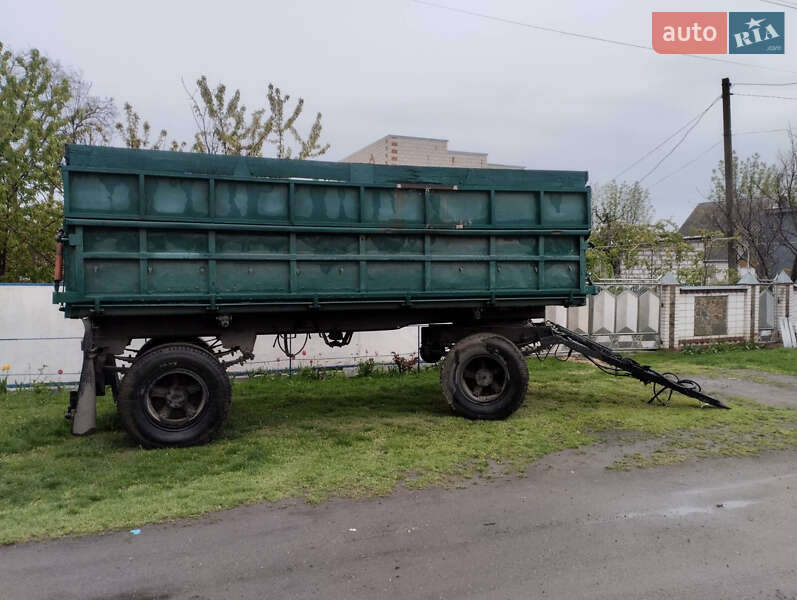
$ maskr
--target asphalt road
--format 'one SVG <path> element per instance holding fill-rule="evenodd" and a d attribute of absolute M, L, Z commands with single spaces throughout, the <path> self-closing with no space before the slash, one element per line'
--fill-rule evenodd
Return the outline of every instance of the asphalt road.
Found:
<path fill-rule="evenodd" d="M 797 453 L 784 452 L 753 459 L 723 459 L 631 472 L 607 471 L 604 467 L 621 449 L 603 444 L 584 451 L 567 451 L 532 465 L 526 477 L 486 481 L 461 488 L 398 492 L 391 497 L 364 501 L 338 500 L 314 506 L 301 503 L 263 504 L 226 511 L 201 519 L 143 527 L 139 536 L 126 532 L 0 548 L 0 598 L 32 600 L 37 598 L 138 600 L 163 599 L 328 599 L 428 598 L 509 599 L 545 598 L 710 599 L 762 598 L 783 600 L 797 597 Z"/>

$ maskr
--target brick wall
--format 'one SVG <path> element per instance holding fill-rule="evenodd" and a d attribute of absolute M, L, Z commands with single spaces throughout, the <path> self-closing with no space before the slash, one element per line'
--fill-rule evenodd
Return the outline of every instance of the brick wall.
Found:
<path fill-rule="evenodd" d="M 647 249 L 640 251 L 637 257 L 637 264 L 630 268 L 622 267 L 618 278 L 625 279 L 639 279 L 658 278 L 670 271 L 679 272 L 685 270 L 691 270 L 699 259 L 701 250 L 695 249 L 680 261 L 676 261 L 666 253 L 655 249 Z M 708 283 L 715 283 L 727 280 L 727 262 L 710 261 L 705 264 L 708 268 Z"/>

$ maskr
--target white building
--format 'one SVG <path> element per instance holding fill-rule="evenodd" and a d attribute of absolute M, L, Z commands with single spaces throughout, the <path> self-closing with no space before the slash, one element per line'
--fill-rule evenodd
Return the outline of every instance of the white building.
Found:
<path fill-rule="evenodd" d="M 524 169 L 522 166 L 489 163 L 487 153 L 467 152 L 448 149 L 448 140 L 442 139 L 394 135 L 387 135 L 342 159 L 341 162 L 350 162 L 392 165 L 434 166 L 442 167 L 479 168 Z"/>

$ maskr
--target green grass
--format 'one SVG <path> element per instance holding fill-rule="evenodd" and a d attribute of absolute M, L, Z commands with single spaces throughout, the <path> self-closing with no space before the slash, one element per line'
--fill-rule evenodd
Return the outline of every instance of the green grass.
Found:
<path fill-rule="evenodd" d="M 235 383 L 232 414 L 220 437 L 208 446 L 175 450 L 144 451 L 134 447 L 119 426 L 111 398 L 100 398 L 97 434 L 80 438 L 70 436 L 63 416 L 66 393 L 20 392 L 0 396 L 0 543 L 119 528 L 130 528 L 175 517 L 197 515 L 225 507 L 265 500 L 300 498 L 315 502 L 334 496 L 360 497 L 387 494 L 401 486 L 446 485 L 498 469 L 520 474 L 529 462 L 555 451 L 590 444 L 605 434 L 628 439 L 652 438 L 658 447 L 638 457 L 632 453 L 608 467 L 620 469 L 676 462 L 693 456 L 738 455 L 797 446 L 797 411 L 768 408 L 749 401 L 736 402 L 732 411 L 699 409 L 692 399 L 676 399 L 668 408 L 647 406 L 648 389 L 635 380 L 607 377 L 590 365 L 532 360 L 528 400 L 515 416 L 504 422 L 472 422 L 451 415 L 442 398 L 435 370 L 400 377 L 334 378 L 315 380 L 266 377 Z M 774 351 L 739 352 L 741 358 L 773 356 L 759 367 L 789 362 Z M 644 361 L 658 367 L 668 360 L 675 366 L 682 358 L 660 353 Z"/>
<path fill-rule="evenodd" d="M 715 353 L 707 352 L 692 354 L 668 352 L 663 351 L 647 353 L 638 353 L 632 356 L 638 361 L 665 370 L 685 370 L 691 373 L 713 372 L 717 375 L 716 369 L 728 370 L 745 369 L 759 370 L 778 374 L 797 375 L 797 350 L 784 348 L 773 348 L 769 349 L 720 351 Z"/>

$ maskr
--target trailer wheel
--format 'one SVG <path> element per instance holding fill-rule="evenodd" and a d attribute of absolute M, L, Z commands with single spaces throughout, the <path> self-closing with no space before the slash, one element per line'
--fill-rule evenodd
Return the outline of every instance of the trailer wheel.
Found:
<path fill-rule="evenodd" d="M 503 336 L 489 333 L 479 333 L 467 337 L 458 342 L 447 355 L 441 374 L 441 387 L 448 403 L 454 412 L 467 418 L 492 420 L 503 419 L 514 413 L 523 404 L 528 384 L 528 367 L 523 356 L 515 345 Z"/>
<path fill-rule="evenodd" d="M 189 337 L 185 338 L 151 338 L 141 346 L 137 353 L 138 357 L 150 351 L 155 348 L 168 344 L 175 344 L 190 345 L 207 350 L 207 351 L 212 353 L 212 351 L 207 343 L 199 337 Z"/>
<path fill-rule="evenodd" d="M 119 391 L 118 412 L 125 428 L 138 443 L 147 448 L 196 445 L 208 442 L 218 431 L 228 415 L 231 403 L 231 386 L 226 371 L 213 355 L 193 345 L 177 344 L 166 344 L 153 349 L 136 359 L 121 382 Z"/>

